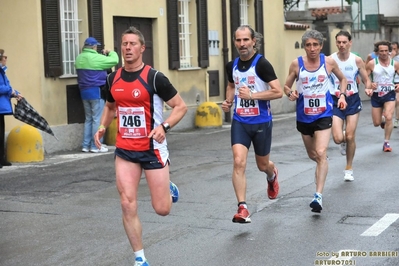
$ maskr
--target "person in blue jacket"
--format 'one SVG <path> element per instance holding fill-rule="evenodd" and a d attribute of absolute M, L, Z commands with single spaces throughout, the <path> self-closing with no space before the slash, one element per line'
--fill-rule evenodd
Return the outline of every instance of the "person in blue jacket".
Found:
<path fill-rule="evenodd" d="M 103 108 L 105 103 L 104 99 L 101 96 L 101 88 L 106 84 L 107 70 L 118 64 L 119 60 L 118 54 L 115 51 L 103 50 L 103 54 L 97 53 L 97 45 L 101 45 L 95 38 L 90 37 L 85 40 L 82 53 L 78 55 L 75 61 L 75 66 L 77 70 L 78 82 L 80 93 L 83 103 L 85 115 L 84 132 L 82 147 L 82 152 L 91 152 L 95 153 L 102 152 L 106 152 L 109 150 L 104 146 L 98 149 L 95 145 L 93 137 L 99 126 Z"/>
<path fill-rule="evenodd" d="M 17 91 L 12 88 L 8 79 L 6 75 L 7 66 L 6 65 L 7 61 L 7 57 L 4 49 L 0 49 L 0 109 L 0 169 L 4 166 L 11 166 L 11 163 L 6 160 L 5 155 L 5 115 L 9 115 L 13 114 L 13 111 L 11 102 L 11 98 L 14 97 L 18 99 L 18 100 L 22 98 L 21 94 Z"/>

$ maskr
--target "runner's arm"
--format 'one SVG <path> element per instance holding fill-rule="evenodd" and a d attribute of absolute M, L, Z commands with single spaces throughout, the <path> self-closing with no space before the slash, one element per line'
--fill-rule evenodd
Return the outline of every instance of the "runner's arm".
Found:
<path fill-rule="evenodd" d="M 347 81 L 346 77 L 344 75 L 340 69 L 337 63 L 333 58 L 329 57 L 327 59 L 326 57 L 326 62 L 330 65 L 331 69 L 331 72 L 337 77 L 340 82 L 340 95 L 338 99 L 337 105 L 341 110 L 346 109 L 347 105 L 346 99 Z"/>
<path fill-rule="evenodd" d="M 164 122 L 168 123 L 172 129 L 182 118 L 183 118 L 186 113 L 188 108 L 187 107 L 184 101 L 181 97 L 179 93 L 178 92 L 175 96 L 166 102 L 167 105 L 173 108 L 169 116 Z"/>
<path fill-rule="evenodd" d="M 291 101 L 296 100 L 299 96 L 297 91 L 293 91 L 292 88 L 294 82 L 298 76 L 298 67 L 299 69 L 298 61 L 296 58 L 291 64 L 289 68 L 289 72 L 285 82 L 284 89 L 284 93 Z"/>
<path fill-rule="evenodd" d="M 371 82 L 367 74 L 367 73 L 364 61 L 358 55 L 356 58 L 356 63 L 359 70 L 359 74 L 364 85 L 366 90 L 371 90 Z"/>
<path fill-rule="evenodd" d="M 374 60 L 369 61 L 366 65 L 366 68 L 367 76 L 370 77 L 373 71 L 374 69 Z M 374 81 L 370 78 L 371 82 L 371 89 L 373 90 L 377 89 L 377 83 L 373 82 Z"/>

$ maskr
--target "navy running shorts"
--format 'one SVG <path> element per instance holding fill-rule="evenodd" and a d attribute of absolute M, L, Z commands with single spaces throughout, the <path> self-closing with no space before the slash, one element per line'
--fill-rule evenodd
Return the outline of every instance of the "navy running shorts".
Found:
<path fill-rule="evenodd" d="M 231 129 L 231 145 L 240 144 L 244 145 L 249 149 L 251 145 L 251 141 L 253 143 L 255 154 L 259 156 L 267 156 L 270 152 L 271 146 L 272 132 L 273 122 L 271 121 L 265 123 L 255 124 L 245 124 L 233 119 Z"/>
<path fill-rule="evenodd" d="M 390 91 L 390 92 L 383 96 L 384 97 L 379 97 L 377 92 L 374 92 L 372 96 L 371 97 L 371 101 L 372 107 L 379 108 L 383 108 L 385 102 L 394 101 L 395 101 L 396 97 L 396 92 L 394 91 Z"/>
<path fill-rule="evenodd" d="M 171 162 L 167 158 L 165 163 L 161 163 L 161 159 L 156 156 L 156 151 L 131 151 L 119 148 L 115 148 L 115 156 L 117 156 L 127 161 L 140 164 L 143 169 L 148 170 L 161 169 L 165 167 L 165 166 Z"/>
<path fill-rule="evenodd" d="M 305 123 L 297 121 L 297 130 L 304 135 L 309 135 L 313 137 L 315 131 L 324 130 L 332 127 L 332 117 L 323 117 L 311 123 Z"/>
<path fill-rule="evenodd" d="M 362 103 L 360 97 L 358 93 L 346 98 L 347 106 L 345 110 L 340 110 L 337 105 L 338 99 L 335 95 L 332 95 L 333 101 L 333 115 L 337 116 L 343 120 L 345 120 L 346 116 L 355 115 L 353 114 L 359 113 L 362 109 Z"/>

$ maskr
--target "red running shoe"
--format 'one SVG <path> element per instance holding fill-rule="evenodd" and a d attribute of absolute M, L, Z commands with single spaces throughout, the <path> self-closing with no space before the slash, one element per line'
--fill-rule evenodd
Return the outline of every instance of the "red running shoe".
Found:
<path fill-rule="evenodd" d="M 237 212 L 234 216 L 232 220 L 232 222 L 237 223 L 251 223 L 250 215 L 248 209 L 246 208 L 242 205 L 240 205 Z"/>
<path fill-rule="evenodd" d="M 391 152 L 392 150 L 392 148 L 391 148 L 389 143 L 388 142 L 384 142 L 383 149 L 384 152 Z"/>
<path fill-rule="evenodd" d="M 275 177 L 273 182 L 271 182 L 267 181 L 268 185 L 267 190 L 267 192 L 269 199 L 276 199 L 279 192 L 278 174 L 278 169 L 275 167 L 274 169 Z"/>

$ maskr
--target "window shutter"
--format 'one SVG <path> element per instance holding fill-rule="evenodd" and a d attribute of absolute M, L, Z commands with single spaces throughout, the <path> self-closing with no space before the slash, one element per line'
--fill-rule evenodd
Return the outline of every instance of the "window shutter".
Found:
<path fill-rule="evenodd" d="M 88 0 L 88 6 L 89 28 L 89 35 L 94 38 L 102 44 L 97 47 L 97 51 L 100 52 L 104 49 L 105 44 L 104 43 L 103 25 L 102 8 L 102 0 Z"/>
<path fill-rule="evenodd" d="M 42 22 L 43 45 L 45 77 L 57 77 L 62 75 L 62 62 L 61 51 L 60 18 L 60 9 L 58 0 L 41 0 Z"/>
<path fill-rule="evenodd" d="M 240 11 L 240 5 L 239 0 L 231 0 L 230 3 L 230 20 L 231 26 L 232 46 L 232 50 L 231 48 L 232 53 L 232 57 L 233 59 L 239 56 L 239 55 L 236 48 L 235 50 L 234 38 L 233 40 L 235 31 L 240 25 L 240 14 L 239 9 Z"/>
<path fill-rule="evenodd" d="M 179 35 L 178 12 L 178 0 L 167 0 L 167 14 L 168 36 L 168 45 L 169 65 L 169 69 L 176 70 L 180 68 L 180 64 L 179 41 Z"/>
<path fill-rule="evenodd" d="M 263 0 L 256 0 L 255 3 L 255 25 L 256 31 L 264 36 L 264 29 L 263 10 Z M 264 55 L 264 37 L 261 41 L 261 47 L 259 51 L 258 51 L 259 53 Z"/>
<path fill-rule="evenodd" d="M 198 0 L 196 9 L 197 11 L 197 16 L 198 38 L 198 61 L 199 67 L 203 68 L 207 68 L 209 65 L 209 53 L 208 34 L 207 1 L 208 0 Z"/>

